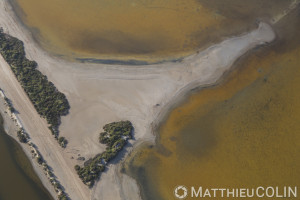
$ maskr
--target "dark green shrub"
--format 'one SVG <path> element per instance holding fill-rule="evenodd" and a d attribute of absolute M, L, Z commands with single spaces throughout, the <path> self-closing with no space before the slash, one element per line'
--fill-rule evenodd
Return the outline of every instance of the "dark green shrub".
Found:
<path fill-rule="evenodd" d="M 27 143 L 27 139 L 25 135 L 23 134 L 21 130 L 17 131 L 17 136 L 20 142 L 25 143 Z"/>
<path fill-rule="evenodd" d="M 66 137 L 60 137 L 59 136 L 58 141 L 61 147 L 65 148 L 68 142 L 65 138 Z"/>
<path fill-rule="evenodd" d="M 102 153 L 97 155 L 93 158 L 90 159 L 85 162 L 83 167 L 76 165 L 75 169 L 77 173 L 83 182 L 91 187 L 93 186 L 95 181 L 99 178 L 101 174 L 105 169 L 105 164 L 117 156 L 118 152 L 120 152 L 126 144 L 128 139 L 132 138 L 133 127 L 131 121 L 121 121 L 119 122 L 115 122 L 108 124 L 106 124 L 103 128 L 105 132 L 100 133 L 99 142 L 107 145 L 106 151 Z"/>
<path fill-rule="evenodd" d="M 37 70 L 37 64 L 35 61 L 31 61 L 26 58 L 24 48 L 23 42 L 15 38 L 4 33 L 0 29 L 0 52 L 5 60 L 10 66 L 13 72 L 36 109 L 40 116 L 44 117 L 50 125 L 52 134 L 57 138 L 58 134 L 57 128 L 59 125 L 61 120 L 61 116 L 66 115 L 70 108 L 69 103 L 64 94 L 58 91 L 52 82 L 48 81 L 47 77 Z M 13 107 L 9 110 L 14 111 Z"/>

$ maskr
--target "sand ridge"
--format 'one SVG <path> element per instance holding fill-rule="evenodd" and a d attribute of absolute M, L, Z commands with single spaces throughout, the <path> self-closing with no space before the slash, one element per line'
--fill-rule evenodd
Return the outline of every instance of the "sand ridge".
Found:
<path fill-rule="evenodd" d="M 15 108 L 20 112 L 19 116 L 27 131 L 45 159 L 53 169 L 58 178 L 72 199 L 77 200 L 100 199 L 140 199 L 139 192 L 134 180 L 124 175 L 119 173 L 119 165 L 111 165 L 108 171 L 101 176 L 100 182 L 91 190 L 81 182 L 74 169 L 74 164 L 83 164 L 76 159 L 80 156 L 88 158 L 102 152 L 105 147 L 98 142 L 98 136 L 102 126 L 107 123 L 119 120 L 130 120 L 135 128 L 134 139 L 125 151 L 129 151 L 137 144 L 143 141 L 154 141 L 153 127 L 176 101 L 181 98 L 185 93 L 198 86 L 214 84 L 232 65 L 238 58 L 256 46 L 270 42 L 275 39 L 275 34 L 268 24 L 261 22 L 257 29 L 237 37 L 230 38 L 201 52 L 185 58 L 180 62 L 169 62 L 155 65 L 137 66 L 73 63 L 50 56 L 35 43 L 30 34 L 19 22 L 15 16 L 8 2 L 5 0 L 0 2 L 0 25 L 7 33 L 18 38 L 24 42 L 27 58 L 34 60 L 39 64 L 38 69 L 52 81 L 60 91 L 66 94 L 71 106 L 70 112 L 67 116 L 62 118 L 62 123 L 59 133 L 70 141 L 67 147 L 64 151 L 52 137 L 45 120 L 41 119 L 2 57 L 0 57 L 0 84 L 14 104 Z M 44 176 L 39 171 L 39 176 Z M 48 189 L 50 187 L 43 182 Z"/>

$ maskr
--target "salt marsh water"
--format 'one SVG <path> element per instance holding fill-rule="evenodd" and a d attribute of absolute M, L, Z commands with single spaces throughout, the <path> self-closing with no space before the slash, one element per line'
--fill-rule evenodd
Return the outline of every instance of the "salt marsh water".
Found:
<path fill-rule="evenodd" d="M 125 165 L 125 170 L 138 181 L 144 199 L 174 199 L 173 190 L 177 185 L 196 186 L 202 186 L 206 188 L 251 188 L 261 186 L 283 186 L 287 185 L 300 187 L 300 93 L 300 70 L 299 66 L 300 60 L 300 7 L 274 27 L 277 33 L 278 38 L 275 43 L 255 50 L 249 53 L 236 64 L 232 73 L 219 85 L 212 88 L 202 90 L 190 96 L 186 102 L 172 111 L 164 124 L 161 125 L 156 146 L 146 146 L 132 155 Z"/>
<path fill-rule="evenodd" d="M 10 0 L 17 14 L 21 20 L 31 31 L 38 42 L 48 51 L 66 58 L 84 58 L 133 60 L 142 60 L 152 62 L 168 59 L 172 59 L 193 53 L 197 50 L 202 49 L 225 38 L 248 30 L 255 27 L 255 22 L 258 15 L 263 19 L 267 19 L 275 13 L 290 4 L 291 0 L 253 0 L 249 1 L 233 0 L 220 1 L 216 0 L 116 0 L 87 0 L 83 1 L 79 0 L 70 1 L 66 0 Z"/>
<path fill-rule="evenodd" d="M 43 187 L 41 182 L 37 176 L 34 172 L 30 162 L 18 144 L 4 132 L 2 125 L 2 117 L 0 116 L 0 173 L 0 200 L 19 200 L 24 199 L 33 200 L 52 200 L 52 198 L 46 189 Z"/>
<path fill-rule="evenodd" d="M 191 96 L 185 104 L 175 109 L 170 115 L 165 124 L 161 126 L 159 139 L 157 147 L 145 148 L 136 154 L 128 162 L 127 172 L 137 179 L 141 187 L 144 199 L 173 199 L 173 187 L 179 184 L 192 185 L 200 185 L 208 187 L 236 187 L 264 185 L 289 185 L 298 184 L 299 174 L 299 133 L 299 109 L 297 92 L 299 88 L 299 71 L 296 66 L 299 61 L 298 34 L 299 14 L 277 26 L 279 40 L 273 45 L 259 49 L 240 61 L 232 74 L 219 86 L 204 90 Z M 101 1 L 29 0 L 23 1 L 17 0 L 12 2 L 17 13 L 22 21 L 33 33 L 36 40 L 47 50 L 55 54 L 70 58 L 123 59 L 134 59 L 155 61 L 171 57 L 179 57 L 204 48 L 223 39 L 249 30 L 255 27 L 257 19 L 269 20 L 272 15 L 286 8 L 290 1 L 285 0 L 219 1 L 208 0 L 188 1 Z"/>

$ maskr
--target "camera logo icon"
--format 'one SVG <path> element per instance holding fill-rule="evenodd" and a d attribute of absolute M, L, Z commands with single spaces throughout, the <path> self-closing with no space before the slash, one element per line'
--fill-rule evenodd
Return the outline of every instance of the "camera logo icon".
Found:
<path fill-rule="evenodd" d="M 177 186 L 174 190 L 174 196 L 178 199 L 185 199 L 188 195 L 188 191 L 186 186 L 181 185 Z"/>

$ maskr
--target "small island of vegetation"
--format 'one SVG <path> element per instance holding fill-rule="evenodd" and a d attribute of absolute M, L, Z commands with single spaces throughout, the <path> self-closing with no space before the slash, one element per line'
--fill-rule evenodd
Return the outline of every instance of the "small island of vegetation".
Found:
<path fill-rule="evenodd" d="M 83 168 L 78 165 L 74 166 L 77 173 L 83 182 L 84 183 L 89 186 L 92 187 L 97 179 L 100 177 L 101 173 L 105 170 L 105 166 L 106 166 L 108 162 L 117 156 L 118 152 L 120 152 L 127 143 L 128 139 L 132 138 L 133 127 L 131 121 L 122 121 L 118 122 L 114 122 L 107 124 L 103 127 L 104 132 L 100 133 L 99 142 L 107 145 L 106 151 L 97 155 L 93 158 L 90 159 L 85 162 Z"/>
<path fill-rule="evenodd" d="M 27 94 L 34 106 L 37 111 L 42 117 L 46 119 L 49 125 L 49 128 L 54 136 L 62 147 L 66 146 L 67 142 L 65 138 L 58 138 L 58 127 L 61 121 L 61 116 L 66 115 L 69 111 L 70 107 L 68 101 L 63 93 L 59 92 L 52 82 L 48 81 L 47 77 L 40 72 L 37 68 L 37 64 L 35 61 L 31 61 L 26 58 L 25 53 L 23 42 L 18 39 L 11 36 L 3 32 L 2 28 L 0 28 L 0 52 L 3 57 L 10 66 L 17 79 Z"/>

